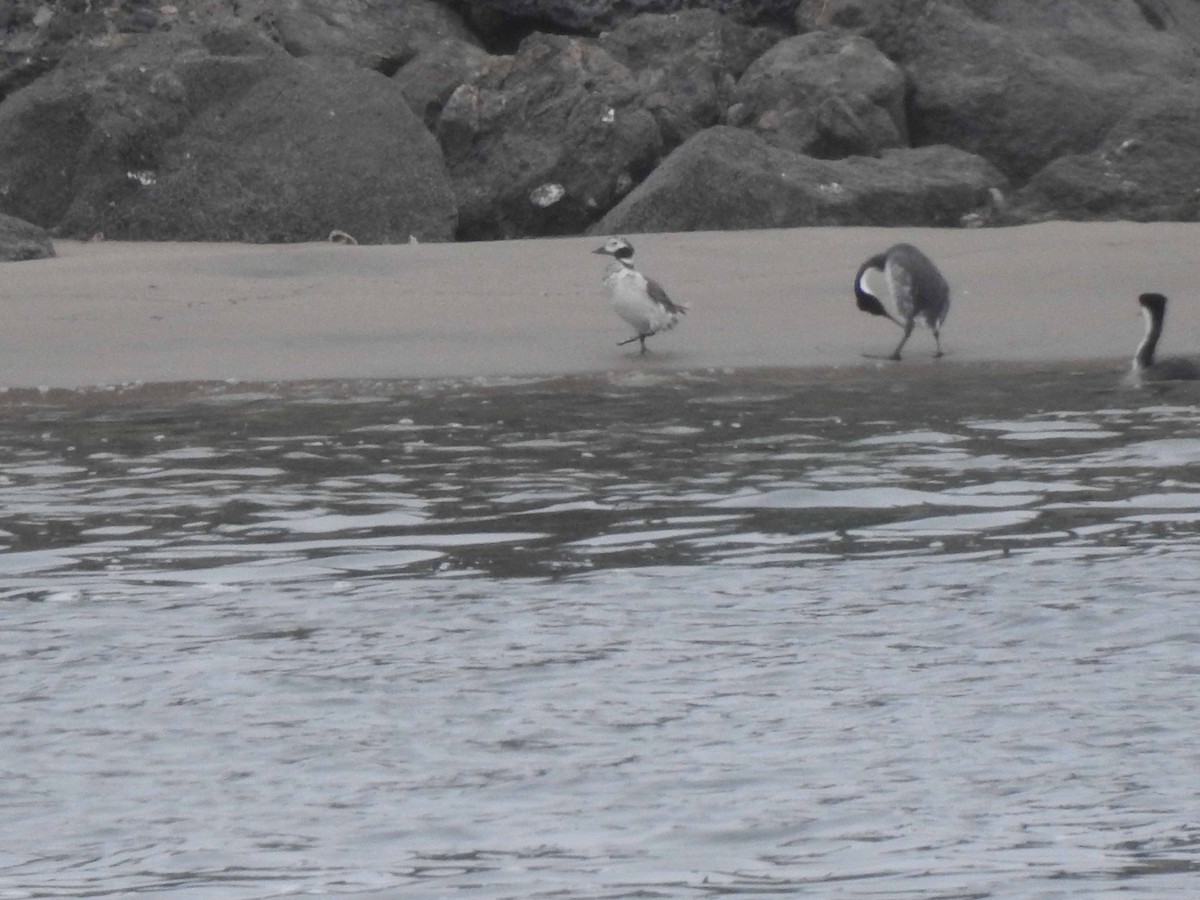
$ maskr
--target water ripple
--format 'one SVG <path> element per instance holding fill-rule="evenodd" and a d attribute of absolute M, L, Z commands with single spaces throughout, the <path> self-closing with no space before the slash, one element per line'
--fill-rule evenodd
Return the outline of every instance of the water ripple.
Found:
<path fill-rule="evenodd" d="M 1099 371 L 963 371 L 949 366 L 920 370 L 657 374 L 539 380 L 205 387 L 86 396 L 6 394 L 0 425 L 0 605 L 7 638 L 0 650 L 0 896 L 403 896 L 491 900 L 811 896 L 851 898 L 1190 896 L 1200 863 L 1197 565 L 1200 561 L 1200 407 L 1184 386 L 1166 393 L 1111 391 Z"/>

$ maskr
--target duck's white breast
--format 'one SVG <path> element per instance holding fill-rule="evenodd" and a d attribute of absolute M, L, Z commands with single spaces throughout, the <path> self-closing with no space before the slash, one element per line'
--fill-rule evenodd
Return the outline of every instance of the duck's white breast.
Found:
<path fill-rule="evenodd" d="M 641 334 L 652 334 L 673 325 L 677 317 L 666 310 L 650 296 L 646 278 L 635 270 L 621 267 L 619 271 L 610 272 L 604 281 L 611 301 L 617 314 Z"/>

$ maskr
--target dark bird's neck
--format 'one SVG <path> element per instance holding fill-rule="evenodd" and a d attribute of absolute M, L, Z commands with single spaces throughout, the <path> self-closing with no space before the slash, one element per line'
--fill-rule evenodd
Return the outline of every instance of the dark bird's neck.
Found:
<path fill-rule="evenodd" d="M 883 270 L 885 262 L 884 256 L 880 255 L 871 258 L 862 264 L 855 277 L 854 290 L 858 309 L 873 315 L 891 318 L 879 298 L 867 290 L 864 283 L 865 275 L 872 270 Z"/>

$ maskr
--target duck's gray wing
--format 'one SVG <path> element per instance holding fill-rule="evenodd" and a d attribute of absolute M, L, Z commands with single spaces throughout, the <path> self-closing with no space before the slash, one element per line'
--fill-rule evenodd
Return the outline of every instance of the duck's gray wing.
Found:
<path fill-rule="evenodd" d="M 683 314 L 687 312 L 688 308 L 685 304 L 677 304 L 671 299 L 662 285 L 653 279 L 647 278 L 647 289 L 651 298 L 668 312 L 676 314 Z"/>

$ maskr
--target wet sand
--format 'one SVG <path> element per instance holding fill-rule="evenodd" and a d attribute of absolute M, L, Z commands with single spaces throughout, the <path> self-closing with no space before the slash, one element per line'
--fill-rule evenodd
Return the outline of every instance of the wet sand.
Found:
<path fill-rule="evenodd" d="M 1174 298 L 1161 352 L 1187 354 L 1200 345 L 1200 224 L 1052 223 L 1016 228 L 970 230 L 823 228 L 716 233 L 633 235 L 639 269 L 662 282 L 676 301 L 690 304 L 691 312 L 675 331 L 650 339 L 651 353 L 639 358 L 635 346 L 616 347 L 630 332 L 609 308 L 600 283 L 606 260 L 589 252 L 601 243 L 595 237 L 486 243 L 379 246 L 57 242 L 58 259 L 4 264 L 0 284 L 0 386 L 69 388 L 130 383 L 554 375 L 614 370 L 896 365 L 864 359 L 863 353 L 888 354 L 899 337 L 894 325 L 856 310 L 850 284 L 861 260 L 899 240 L 915 242 L 936 260 L 953 287 L 953 306 L 942 336 L 947 355 L 939 364 L 1110 361 L 1118 373 L 1142 334 L 1134 297 L 1152 289 Z M 932 337 L 919 329 L 906 348 L 904 366 L 931 366 Z"/>

